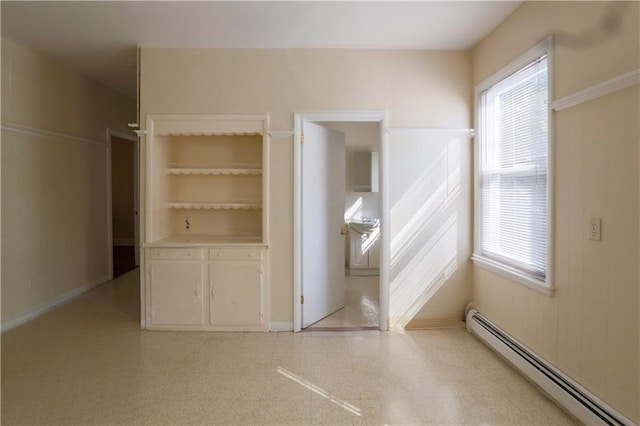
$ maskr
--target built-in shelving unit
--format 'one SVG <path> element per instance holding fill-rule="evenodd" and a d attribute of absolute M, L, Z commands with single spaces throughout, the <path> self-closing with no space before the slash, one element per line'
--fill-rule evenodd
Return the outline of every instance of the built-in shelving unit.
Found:
<path fill-rule="evenodd" d="M 141 275 L 143 305 L 142 316 L 148 329 L 161 330 L 268 331 L 268 270 L 269 262 L 267 226 L 268 198 L 268 115 L 148 115 L 146 133 L 142 146 L 144 189 L 144 254 Z"/>
<path fill-rule="evenodd" d="M 146 243 L 150 243 L 193 234 L 204 236 L 209 235 L 212 241 L 218 242 L 225 239 L 235 241 L 238 237 L 266 242 L 265 194 L 267 190 L 266 173 L 267 116 L 200 116 L 178 115 L 153 115 L 148 117 L 147 128 L 146 161 L 147 197 Z"/>

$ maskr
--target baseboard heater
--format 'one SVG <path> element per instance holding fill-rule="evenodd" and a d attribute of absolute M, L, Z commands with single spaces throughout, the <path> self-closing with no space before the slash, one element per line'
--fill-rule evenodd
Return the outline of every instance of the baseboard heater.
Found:
<path fill-rule="evenodd" d="M 477 310 L 470 306 L 466 310 L 466 319 L 467 329 L 477 336 L 491 348 L 512 364 L 578 419 L 588 425 L 594 424 L 617 425 L 632 425 L 633 423 L 604 402 L 595 396 L 509 335 L 480 314 Z"/>

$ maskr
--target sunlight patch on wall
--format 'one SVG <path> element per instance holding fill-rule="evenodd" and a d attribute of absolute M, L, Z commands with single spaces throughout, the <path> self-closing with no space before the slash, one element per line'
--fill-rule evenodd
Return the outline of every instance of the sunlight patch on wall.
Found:
<path fill-rule="evenodd" d="M 399 272 L 390 284 L 390 324 L 391 328 L 404 327 L 418 312 L 453 273 L 457 268 L 456 260 L 457 256 L 457 218 L 453 215 L 438 229 L 427 243 L 416 253 L 408 264 Z"/>
<path fill-rule="evenodd" d="M 354 203 L 345 210 L 344 219 L 346 223 L 354 219 L 362 217 L 363 200 L 360 196 Z"/>
<path fill-rule="evenodd" d="M 424 136 L 398 142 L 394 149 L 400 150 L 392 167 L 392 179 L 397 179 L 393 186 L 396 191 L 391 212 L 390 275 L 390 302 L 389 321 L 392 328 L 403 328 L 419 311 L 457 269 L 458 245 L 458 201 L 461 189 L 461 147 L 458 139 L 432 137 L 434 140 L 424 140 Z M 397 176 L 393 167 L 398 168 Z"/>

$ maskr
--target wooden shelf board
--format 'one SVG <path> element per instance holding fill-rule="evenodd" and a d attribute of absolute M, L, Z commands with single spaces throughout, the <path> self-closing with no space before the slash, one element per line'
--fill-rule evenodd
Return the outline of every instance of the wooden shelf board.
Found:
<path fill-rule="evenodd" d="M 165 169 L 165 173 L 172 175 L 262 175 L 262 169 L 242 168 L 174 168 L 173 167 Z"/>
<path fill-rule="evenodd" d="M 170 209 L 201 209 L 210 210 L 208 209 L 217 210 L 237 210 L 262 209 L 262 203 L 254 203 L 250 202 L 246 203 L 239 202 L 237 203 L 168 203 L 167 206 Z"/>

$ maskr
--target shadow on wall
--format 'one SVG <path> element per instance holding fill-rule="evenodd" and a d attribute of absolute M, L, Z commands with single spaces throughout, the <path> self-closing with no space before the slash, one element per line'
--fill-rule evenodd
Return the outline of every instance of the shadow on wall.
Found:
<path fill-rule="evenodd" d="M 395 328 L 404 327 L 455 272 L 458 267 L 458 200 L 460 196 L 460 140 L 440 137 L 435 138 L 422 136 L 420 141 L 415 136 L 410 139 L 394 142 L 393 149 L 400 152 L 393 156 L 391 167 L 392 185 L 390 268 L 390 327 Z M 424 172 L 414 178 L 420 170 Z"/>

